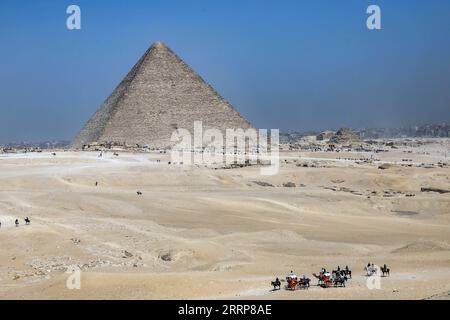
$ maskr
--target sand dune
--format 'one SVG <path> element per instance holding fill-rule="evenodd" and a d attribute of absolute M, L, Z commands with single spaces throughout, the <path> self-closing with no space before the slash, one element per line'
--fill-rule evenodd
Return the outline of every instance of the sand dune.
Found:
<path fill-rule="evenodd" d="M 50 153 L 0 156 L 0 277 L 0 298 L 52 299 L 79 298 L 125 299 L 130 298 L 254 298 L 296 299 L 371 298 L 392 299 L 442 297 L 450 290 L 450 195 L 420 192 L 421 186 L 449 187 L 449 168 L 395 167 L 385 170 L 378 170 L 378 163 L 360 164 L 350 161 L 340 161 L 341 154 L 287 152 L 281 154 L 283 161 L 278 175 L 261 177 L 258 167 L 224 169 L 167 165 L 168 155 L 121 153 L 118 158 L 106 153 L 101 159 L 94 153 L 59 152 L 54 157 Z M 326 289 L 315 287 L 302 292 L 270 291 L 270 281 L 277 276 L 282 278 L 291 270 L 310 276 L 324 266 L 329 269 L 349 264 L 355 275 L 346 288 Z M 367 289 L 363 268 L 368 261 L 391 266 L 391 277 L 381 279 L 381 290 Z M 82 269 L 81 290 L 70 290 L 66 288 L 67 270 L 74 265 Z M 437 162 L 441 157 L 431 153 L 426 157 L 421 154 L 417 161 Z M 397 162 L 403 154 L 394 152 L 379 156 Z M 315 167 L 303 167 L 296 164 L 312 158 L 319 164 Z M 22 219 L 28 215 L 33 223 L 26 227 Z M 253 181 L 264 181 L 273 186 L 256 185 Z M 20 218 L 21 226 L 14 227 L 15 218 Z M 295 187 L 284 187 L 288 182 L 295 183 Z"/>

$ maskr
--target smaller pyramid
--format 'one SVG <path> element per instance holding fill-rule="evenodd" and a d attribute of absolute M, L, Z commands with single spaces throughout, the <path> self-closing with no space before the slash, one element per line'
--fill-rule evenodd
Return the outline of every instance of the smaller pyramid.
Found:
<path fill-rule="evenodd" d="M 78 134 L 72 142 L 72 147 L 78 148 L 95 143 L 119 144 L 132 146 L 136 145 L 160 148 L 170 147 L 176 143 L 170 141 L 173 132 L 179 128 L 187 129 L 193 134 L 194 121 L 202 121 L 203 129 L 215 128 L 225 132 L 226 129 L 245 129 L 252 128 L 251 124 L 243 117 L 186 63 L 164 44 L 156 41 L 144 54 Z"/>
<path fill-rule="evenodd" d="M 348 128 L 340 128 L 335 134 L 330 137 L 330 142 L 338 144 L 358 143 L 362 142 L 359 136 L 352 130 Z"/>

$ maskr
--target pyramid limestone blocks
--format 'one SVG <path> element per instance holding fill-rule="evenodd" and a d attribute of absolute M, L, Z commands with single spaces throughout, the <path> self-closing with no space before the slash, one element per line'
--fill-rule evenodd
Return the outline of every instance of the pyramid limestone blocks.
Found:
<path fill-rule="evenodd" d="M 171 141 L 172 133 L 179 128 L 183 128 L 193 132 L 194 121 L 202 121 L 204 129 L 213 128 L 221 130 L 241 128 L 245 130 L 253 126 L 245 119 L 188 65 L 181 60 L 178 56 L 162 43 L 158 42 L 150 47 L 79 133 L 71 144 L 75 148 L 80 148 L 91 143 L 148 146 L 152 148 L 165 148 L 173 146 L 175 142 Z"/>

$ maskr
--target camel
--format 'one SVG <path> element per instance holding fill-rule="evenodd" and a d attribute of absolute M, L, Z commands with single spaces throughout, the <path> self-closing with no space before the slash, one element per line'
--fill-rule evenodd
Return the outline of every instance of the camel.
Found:
<path fill-rule="evenodd" d="M 319 275 L 318 275 L 314 273 L 313 272 L 313 276 L 318 279 L 318 284 L 316 285 L 323 287 L 330 287 L 333 283 L 331 276 L 327 273 L 329 275 L 325 275 L 325 273 L 319 273 Z"/>
<path fill-rule="evenodd" d="M 322 287 L 324 288 L 328 288 L 334 285 L 334 287 L 340 286 L 345 287 L 345 283 L 348 279 L 343 270 L 339 270 L 339 271 L 335 270 L 331 275 L 328 272 L 324 273 L 322 272 L 318 275 L 314 273 L 312 275 L 318 279 L 318 283 L 317 285 Z"/>

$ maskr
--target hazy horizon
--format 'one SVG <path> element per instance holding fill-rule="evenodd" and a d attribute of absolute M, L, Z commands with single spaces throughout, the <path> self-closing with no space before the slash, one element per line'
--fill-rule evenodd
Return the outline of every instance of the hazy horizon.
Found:
<path fill-rule="evenodd" d="M 163 41 L 210 84 L 245 117 L 258 128 L 278 128 L 284 131 L 318 131 L 342 127 L 361 128 L 390 128 L 450 122 L 450 6 L 450 2 L 444 0 L 400 2 L 351 0 L 345 2 L 327 1 L 228 1 L 223 3 L 207 1 L 129 1 L 125 3 L 116 1 L 20 1 L 0 1 L 0 60 L 4 63 L 0 77 L 0 116 L 3 124 L 0 128 L 0 143 L 26 141 L 71 140 L 153 42 Z M 366 26 L 366 9 L 369 4 L 378 4 L 382 11 L 382 30 L 368 30 Z M 66 9 L 71 3 L 81 6 L 82 30 L 66 29 Z"/>

